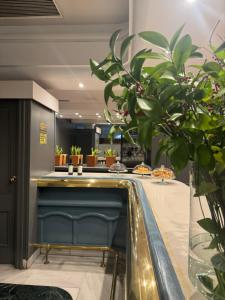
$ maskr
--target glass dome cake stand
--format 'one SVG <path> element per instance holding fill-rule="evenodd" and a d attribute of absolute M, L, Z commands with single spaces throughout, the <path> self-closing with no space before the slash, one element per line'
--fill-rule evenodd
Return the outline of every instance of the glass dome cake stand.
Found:
<path fill-rule="evenodd" d="M 112 164 L 108 170 L 111 173 L 115 173 L 117 174 L 129 172 L 128 171 L 126 167 L 122 162 L 121 164 L 118 160 L 116 163 Z"/>
<path fill-rule="evenodd" d="M 159 168 L 157 168 L 152 171 L 152 174 L 153 178 L 159 179 L 161 180 L 157 183 L 163 184 L 167 184 L 168 183 L 167 180 L 170 180 L 175 179 L 175 175 L 173 171 L 174 170 L 168 169 L 170 168 L 165 168 L 165 166 L 163 165 Z"/>
<path fill-rule="evenodd" d="M 146 164 L 143 162 L 140 164 L 135 166 L 132 172 L 134 174 L 141 175 L 141 177 L 148 176 L 148 178 L 150 174 L 151 176 L 152 171 L 151 167 Z"/>

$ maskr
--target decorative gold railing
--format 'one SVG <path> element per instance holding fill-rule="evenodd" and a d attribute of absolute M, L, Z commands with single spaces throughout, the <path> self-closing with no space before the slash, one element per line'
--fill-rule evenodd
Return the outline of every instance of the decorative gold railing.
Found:
<path fill-rule="evenodd" d="M 139 199 L 135 183 L 134 181 L 123 179 L 115 179 L 79 178 L 45 178 L 37 180 L 38 187 L 68 187 L 103 188 L 126 188 L 128 191 L 128 230 L 129 228 L 126 261 L 127 266 L 126 279 L 126 299 L 133 299 L 142 300 L 153 299 L 155 300 L 160 299 L 153 265 L 150 252 L 143 211 L 140 199 Z M 111 251 L 115 256 L 114 270 L 111 293 L 111 300 L 114 299 L 115 292 L 118 256 L 119 254 L 111 248 L 106 247 L 72 246 L 35 244 L 32 246 L 45 248 L 47 256 L 50 249 L 59 247 L 62 248 L 68 247 L 76 249 L 89 250 L 93 250 L 93 249 L 105 252 L 106 251 Z M 103 258 L 103 264 L 104 262 L 104 256 Z"/>

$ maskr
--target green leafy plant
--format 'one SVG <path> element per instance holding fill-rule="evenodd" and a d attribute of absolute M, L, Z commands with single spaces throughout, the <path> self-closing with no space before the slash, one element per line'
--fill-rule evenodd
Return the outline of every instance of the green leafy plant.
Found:
<path fill-rule="evenodd" d="M 116 105 L 119 114 L 124 126 L 114 125 L 111 129 L 112 134 L 118 131 L 123 131 L 124 136 L 131 142 L 140 144 L 144 148 L 151 148 L 152 138 L 157 135 L 161 141 L 155 159 L 156 164 L 162 154 L 167 156 L 176 172 L 181 171 L 191 161 L 197 166 L 196 193 L 198 197 L 205 195 L 211 215 L 210 219 L 204 218 L 197 223 L 212 236 L 213 240 L 211 247 L 215 248 L 221 256 L 219 272 L 215 263 L 219 259 L 211 258 L 219 284 L 208 292 L 215 299 L 225 299 L 225 170 L 225 40 L 220 46 L 215 47 L 210 43 L 213 58 L 209 62 L 201 53 L 199 47 L 193 44 L 191 36 L 187 34 L 182 36 L 182 25 L 169 40 L 160 33 L 152 31 L 139 32 L 138 37 L 145 41 L 146 45 L 151 44 L 158 47 L 157 51 L 146 48 L 135 54 L 131 59 L 129 67 L 124 65 L 123 59 L 134 36 L 127 37 L 122 43 L 120 51 L 116 52 L 116 41 L 121 31 L 115 31 L 110 40 L 110 52 L 104 60 L 99 63 L 90 58 L 90 65 L 92 73 L 98 78 L 106 83 L 104 95 L 106 105 L 105 116 L 107 122 L 116 123 L 108 107 L 109 101 L 113 101 Z M 203 59 L 201 64 L 193 65 L 192 58 Z M 135 129 L 138 133 L 137 140 L 133 140 L 130 134 Z M 210 279 L 202 277 L 200 281 L 208 283 Z M 146 65 L 146 61 L 155 63 Z"/>
<path fill-rule="evenodd" d="M 61 147 L 58 145 L 56 145 L 55 152 L 56 155 L 60 155 L 63 154 L 63 151 L 62 147 Z"/>
<path fill-rule="evenodd" d="M 91 155 L 93 156 L 97 156 L 101 151 L 99 149 L 95 148 L 91 148 Z"/>
<path fill-rule="evenodd" d="M 72 155 L 80 155 L 81 153 L 81 147 L 79 147 L 72 145 L 70 149 L 71 156 Z"/>
<path fill-rule="evenodd" d="M 104 153 L 105 153 L 105 156 L 111 157 L 116 156 L 117 152 L 111 148 L 107 148 L 109 149 L 106 149 Z"/>

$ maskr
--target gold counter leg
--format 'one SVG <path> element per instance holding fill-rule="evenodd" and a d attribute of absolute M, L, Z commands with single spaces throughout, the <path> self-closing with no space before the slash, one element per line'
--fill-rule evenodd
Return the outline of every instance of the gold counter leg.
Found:
<path fill-rule="evenodd" d="M 114 264 L 113 274 L 112 283 L 110 296 L 110 300 L 114 300 L 115 298 L 116 285 L 117 279 L 117 275 L 118 259 L 118 253 L 115 253 Z"/>
<path fill-rule="evenodd" d="M 101 267 L 105 267 L 105 251 L 103 250 L 102 254 L 102 258 Z"/>
<path fill-rule="evenodd" d="M 48 259 L 48 256 L 51 249 L 51 246 L 48 244 L 45 250 L 45 259 L 44 264 L 49 264 L 50 263 Z"/>

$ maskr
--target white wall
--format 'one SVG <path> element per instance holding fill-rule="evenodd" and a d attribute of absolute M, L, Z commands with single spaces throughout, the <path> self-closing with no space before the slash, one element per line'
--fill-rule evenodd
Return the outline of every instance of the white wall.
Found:
<path fill-rule="evenodd" d="M 184 33 L 189 33 L 192 37 L 195 44 L 203 47 L 207 47 L 211 31 L 220 18 L 221 22 L 217 29 L 214 39 L 215 43 L 221 43 L 218 35 L 225 37 L 225 0 L 196 0 L 195 2 L 191 3 L 186 0 L 133 0 L 133 31 L 136 33 L 147 30 L 159 31 L 169 38 L 182 24 L 186 24 L 184 31 Z M 136 39 L 134 43 L 133 50 L 135 52 L 149 45 L 139 40 L 141 39 Z"/>

